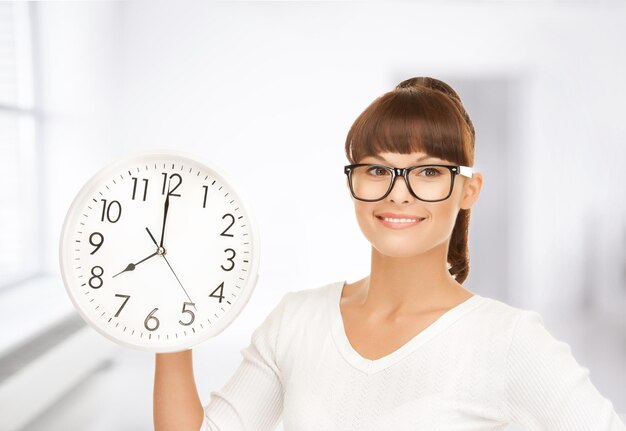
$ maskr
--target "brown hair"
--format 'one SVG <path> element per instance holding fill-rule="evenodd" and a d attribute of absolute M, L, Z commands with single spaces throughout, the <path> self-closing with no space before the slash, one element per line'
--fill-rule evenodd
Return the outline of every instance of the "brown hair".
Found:
<path fill-rule="evenodd" d="M 416 77 L 401 82 L 395 89 L 375 99 L 357 118 L 348 132 L 345 145 L 346 156 L 351 163 L 358 163 L 364 157 L 377 155 L 382 152 L 391 152 L 405 154 L 420 151 L 432 156 L 460 165 L 473 167 L 474 159 L 475 135 L 474 127 L 458 95 L 448 84 L 431 77 Z M 450 274 L 454 276 L 457 282 L 463 284 L 469 272 L 468 233 L 470 209 L 460 209 L 450 240 L 447 259 Z"/>

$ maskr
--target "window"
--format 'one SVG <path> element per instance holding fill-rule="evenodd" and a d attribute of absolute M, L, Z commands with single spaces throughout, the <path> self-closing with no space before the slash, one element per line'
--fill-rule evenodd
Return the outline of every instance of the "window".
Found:
<path fill-rule="evenodd" d="M 32 6 L 27 2 L 0 2 L 0 288 L 15 284 L 38 275 L 41 271 L 42 261 L 42 248 L 39 244 L 42 237 L 41 222 L 41 198 L 40 193 L 41 171 L 39 164 L 40 153 L 37 149 L 36 131 L 38 122 L 34 95 L 32 32 Z"/>

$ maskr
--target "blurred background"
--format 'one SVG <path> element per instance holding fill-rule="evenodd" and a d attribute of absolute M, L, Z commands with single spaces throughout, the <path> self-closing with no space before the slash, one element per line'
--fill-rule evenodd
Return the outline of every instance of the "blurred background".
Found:
<path fill-rule="evenodd" d="M 416 76 L 433 76 L 450 84 L 459 93 L 476 128 L 476 169 L 484 175 L 482 195 L 472 211 L 468 289 L 518 307 L 540 312 L 550 333 L 569 344 L 577 361 L 589 369 L 592 382 L 626 420 L 626 209 L 625 190 L 626 122 L 623 117 L 626 94 L 626 3 L 619 1 L 495 1 L 331 2 L 80 1 L 72 2 L 0 2 L 0 242 L 0 422 L 3 430 L 152 430 L 153 354 L 125 349 L 105 339 L 83 323 L 66 294 L 59 271 L 58 248 L 62 222 L 75 194 L 96 171 L 119 157 L 142 150 L 166 147 L 194 153 L 224 169 L 245 192 L 260 229 L 261 263 L 257 287 L 241 316 L 221 335 L 193 349 L 196 378 L 203 403 L 208 402 L 209 392 L 222 386 L 237 367 L 252 332 L 286 292 L 316 287 L 339 280 L 355 281 L 369 273 L 370 245 L 359 230 L 343 173 L 345 136 L 353 121 L 368 104 L 402 80 Z M 315 176 L 284 168 L 296 165 Z"/>

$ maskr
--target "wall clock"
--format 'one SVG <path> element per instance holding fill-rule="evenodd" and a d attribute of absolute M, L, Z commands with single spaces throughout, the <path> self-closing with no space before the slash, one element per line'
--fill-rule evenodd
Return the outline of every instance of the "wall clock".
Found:
<path fill-rule="evenodd" d="M 257 281 L 259 258 L 259 240 L 256 225 L 238 188 L 218 168 L 182 152 L 168 150 L 144 152 L 117 161 L 97 172 L 82 188 L 73 201 L 66 215 L 61 234 L 59 256 L 61 274 L 68 294 L 79 313 L 86 322 L 109 339 L 125 346 L 155 352 L 170 352 L 184 350 L 220 333 L 238 316 L 248 301 Z"/>

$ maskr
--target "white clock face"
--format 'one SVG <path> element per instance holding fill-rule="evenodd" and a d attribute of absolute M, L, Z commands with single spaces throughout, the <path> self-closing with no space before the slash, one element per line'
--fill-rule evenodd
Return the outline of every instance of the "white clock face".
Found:
<path fill-rule="evenodd" d="M 178 152 L 154 152 L 131 157 L 107 167 L 96 174 L 81 190 L 68 211 L 61 236 L 60 261 L 64 282 L 71 298 L 83 318 L 102 334 L 119 343 L 145 350 L 164 352 L 181 350 L 192 346 L 222 331 L 243 309 L 255 285 L 258 265 L 258 236 L 254 223 L 233 186 L 214 167 Z"/>

